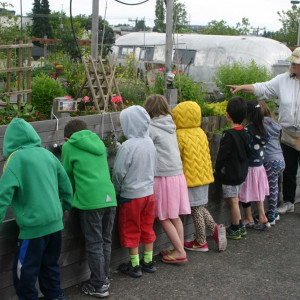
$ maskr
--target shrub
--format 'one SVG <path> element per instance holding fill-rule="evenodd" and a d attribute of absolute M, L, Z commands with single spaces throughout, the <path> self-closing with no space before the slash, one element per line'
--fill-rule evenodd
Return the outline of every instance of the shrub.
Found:
<path fill-rule="evenodd" d="M 73 63 L 69 61 L 64 61 L 64 74 L 66 81 L 64 84 L 65 89 L 67 94 L 73 97 L 74 98 L 79 90 L 83 84 L 86 76 L 84 68 L 82 63 L 78 64 Z"/>
<path fill-rule="evenodd" d="M 147 87 L 144 81 L 140 79 L 131 79 L 123 78 L 118 80 L 118 87 L 125 105 L 129 104 L 133 105 L 134 104 L 144 105 L 143 104 L 145 100 L 146 96 Z"/>
<path fill-rule="evenodd" d="M 49 75 L 51 72 L 55 72 L 55 69 L 53 64 L 45 63 L 44 66 L 41 66 L 33 68 L 32 72 L 31 73 L 32 78 L 34 78 L 40 76 L 41 76 L 41 74 Z"/>
<path fill-rule="evenodd" d="M 224 116 L 226 115 L 226 111 L 228 102 L 228 100 L 224 100 L 223 102 L 217 102 L 205 104 L 209 107 L 208 108 L 212 109 L 212 111 L 210 115 L 215 116 Z"/>
<path fill-rule="evenodd" d="M 53 101 L 54 98 L 63 96 L 65 92 L 64 91 L 61 83 L 43 74 L 39 76 L 35 77 L 34 81 L 33 81 L 32 85 L 31 104 L 41 113 L 49 114 L 50 113 Z"/>
<path fill-rule="evenodd" d="M 273 77 L 270 71 L 268 71 L 266 67 L 257 65 L 253 59 L 249 64 L 245 64 L 241 62 L 235 62 L 230 65 L 221 65 L 217 70 L 213 78 L 217 86 L 224 95 L 225 99 L 229 99 L 233 97 L 233 96 L 229 88 L 225 85 L 234 85 L 251 84 L 257 82 L 263 82 L 269 80 Z M 235 96 L 241 96 L 245 99 L 257 99 L 254 95 L 245 94 L 245 93 L 238 92 Z"/>
<path fill-rule="evenodd" d="M 202 84 L 194 82 L 192 76 L 181 75 L 175 74 L 174 86 L 178 89 L 178 102 L 185 101 L 193 101 L 197 102 L 200 106 L 202 111 L 203 116 L 211 115 L 213 109 L 208 107 L 205 102 L 205 100 L 208 94 L 205 88 Z M 164 94 L 165 84 L 165 72 L 157 72 L 153 84 L 149 89 L 149 94 Z"/>

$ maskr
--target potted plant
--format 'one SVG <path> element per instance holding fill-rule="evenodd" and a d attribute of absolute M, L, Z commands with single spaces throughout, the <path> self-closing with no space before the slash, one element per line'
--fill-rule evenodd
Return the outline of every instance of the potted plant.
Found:
<path fill-rule="evenodd" d="M 61 74 L 62 73 L 64 69 L 62 64 L 57 64 L 56 66 L 55 64 L 56 74 Z"/>

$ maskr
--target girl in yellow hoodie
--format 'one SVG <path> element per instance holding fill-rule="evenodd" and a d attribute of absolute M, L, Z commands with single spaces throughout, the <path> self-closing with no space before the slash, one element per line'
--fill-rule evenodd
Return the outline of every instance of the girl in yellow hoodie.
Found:
<path fill-rule="evenodd" d="M 208 201 L 208 192 L 209 184 L 214 181 L 209 145 L 205 132 L 200 128 L 201 122 L 201 108 L 196 102 L 190 101 L 186 101 L 177 105 L 173 110 L 173 116 L 177 129 L 177 136 L 180 153 L 183 164 L 183 170 L 187 181 L 189 197 L 192 215 L 196 231 L 195 240 L 183 243 L 186 250 L 198 251 L 205 252 L 209 250 L 206 240 L 206 235 L 205 224 L 211 230 L 214 239 L 217 245 L 218 251 L 225 251 L 227 244 L 225 226 L 216 224 L 208 210 L 204 207 Z"/>

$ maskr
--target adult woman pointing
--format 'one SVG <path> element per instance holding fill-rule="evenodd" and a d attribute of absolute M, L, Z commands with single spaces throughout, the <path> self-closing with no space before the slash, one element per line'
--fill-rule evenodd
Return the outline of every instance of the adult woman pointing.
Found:
<path fill-rule="evenodd" d="M 287 59 L 291 64 L 288 72 L 278 75 L 271 80 L 266 82 L 252 84 L 238 85 L 227 85 L 233 94 L 235 94 L 240 91 L 257 96 L 260 99 L 270 99 L 275 97 L 279 99 L 279 116 L 278 120 L 282 128 L 281 144 L 286 165 L 286 167 L 283 173 L 283 204 L 278 207 L 278 212 L 282 214 L 288 212 L 294 212 L 294 206 L 297 183 L 297 172 L 300 161 L 300 47 L 297 47 Z"/>

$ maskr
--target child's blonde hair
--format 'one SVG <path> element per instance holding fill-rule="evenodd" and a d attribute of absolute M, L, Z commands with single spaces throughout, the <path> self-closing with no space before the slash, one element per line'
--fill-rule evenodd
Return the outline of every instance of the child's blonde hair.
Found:
<path fill-rule="evenodd" d="M 145 111 L 146 110 L 150 116 L 151 119 L 155 117 L 157 117 L 161 115 L 168 115 L 168 114 L 172 116 L 172 113 L 166 99 L 163 95 L 155 94 L 148 96 L 144 104 Z"/>

